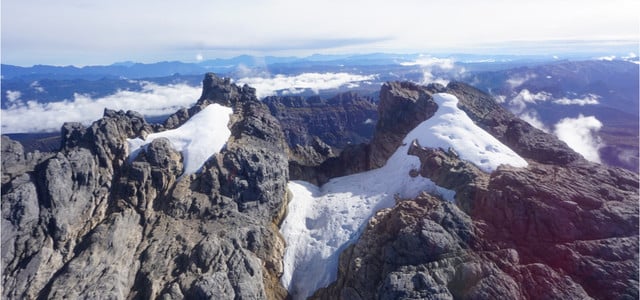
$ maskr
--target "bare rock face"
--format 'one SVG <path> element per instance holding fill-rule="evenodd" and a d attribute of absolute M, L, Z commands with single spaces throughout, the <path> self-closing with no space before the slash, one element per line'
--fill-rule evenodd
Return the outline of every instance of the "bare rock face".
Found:
<path fill-rule="evenodd" d="M 414 128 L 423 121 L 429 119 L 437 111 L 437 105 L 432 99 L 433 94 L 444 91 L 444 87 L 438 84 L 432 84 L 426 87 L 417 85 L 409 82 L 392 82 L 383 84 L 380 94 L 380 102 L 378 106 L 379 121 L 376 126 L 376 131 L 373 139 L 371 142 L 371 152 L 369 156 L 370 165 L 373 169 L 384 165 L 386 161 L 402 143 L 402 139 Z"/>
<path fill-rule="evenodd" d="M 63 143 L 61 152 L 53 154 L 26 154 L 23 172 L 18 174 L 4 172 L 16 168 L 4 167 L 17 162 L 4 160 L 10 156 L 3 155 L 3 178 L 12 178 L 2 188 L 2 249 L 3 271 L 3 296 L 9 298 L 29 298 L 44 297 L 52 293 L 53 280 L 66 273 L 78 270 L 90 272 L 89 268 L 70 268 L 79 256 L 91 232 L 106 224 L 113 196 L 110 192 L 114 178 L 125 161 L 126 139 L 140 133 L 147 126 L 137 114 L 106 110 L 103 118 L 87 128 L 79 124 L 66 124 L 63 128 Z M 114 288 L 122 283 L 104 281 L 105 287 Z M 99 251 L 94 254 L 95 259 L 101 259 Z M 81 272 L 76 275 L 82 278 L 88 274 Z"/>
<path fill-rule="evenodd" d="M 340 149 L 350 144 L 358 144 L 369 141 L 373 135 L 377 119 L 376 106 L 371 99 L 360 96 L 352 92 L 345 92 L 328 99 L 317 96 L 306 98 L 298 96 L 290 96 L 280 97 L 276 96 L 266 97 L 263 101 L 269 108 L 271 112 L 280 122 L 289 146 L 293 148 L 297 145 L 305 146 L 314 144 L 314 139 L 318 138 L 328 145 Z"/>
<path fill-rule="evenodd" d="M 381 88 L 376 128 L 372 138 L 370 142 L 347 146 L 336 157 L 329 157 L 319 164 L 306 163 L 297 159 L 292 160 L 290 167 L 291 180 L 304 180 L 319 185 L 325 183 L 332 178 L 369 170 L 383 166 L 386 161 L 401 144 L 404 137 L 408 133 L 420 123 L 434 115 L 438 105 L 432 99 L 433 94 L 444 91 L 444 87 L 438 84 L 432 84 L 425 87 L 408 82 L 390 82 L 384 84 Z"/>
<path fill-rule="evenodd" d="M 306 98 L 298 96 L 272 97 L 267 97 L 263 100 L 267 105 L 272 113 L 281 123 L 289 148 L 289 171 L 291 180 L 303 180 L 318 184 L 326 182 L 330 178 L 350 174 L 369 169 L 367 159 L 368 154 L 366 144 L 373 136 L 377 119 L 376 105 L 371 98 L 362 97 L 352 92 L 346 92 L 327 99 L 316 96 Z"/>
<path fill-rule="evenodd" d="M 439 185 L 456 191 L 455 203 L 450 203 L 426 194 L 399 202 L 394 208 L 382 210 L 371 220 L 358 241 L 341 254 L 337 281 L 313 294 L 315 299 L 447 299 L 462 298 L 485 299 L 636 299 L 639 295 L 638 263 L 639 239 L 638 176 L 628 171 L 587 162 L 563 143 L 504 112 L 486 95 L 466 85 L 455 83 L 446 88 L 460 99 L 459 105 L 473 120 L 528 160 L 530 165 L 526 168 L 500 167 L 491 174 L 484 173 L 468 162 L 462 161 L 453 150 L 424 148 L 414 141 L 408 153 L 419 157 L 421 164 L 419 175 L 429 178 Z M 413 102 L 418 94 L 409 84 L 405 91 L 394 91 L 400 104 Z"/>
<path fill-rule="evenodd" d="M 287 146 L 278 122 L 255 96 L 255 91 L 247 86 L 239 87 L 212 74 L 206 74 L 203 95 L 194 107 L 177 113 L 163 125 L 150 125 L 137 113 L 106 110 L 103 118 L 86 128 L 80 124 L 68 123 L 62 128 L 62 146 L 59 152 L 51 154 L 24 154 L 19 144 L 2 137 L 2 265 L 3 297 L 11 299 L 26 298 L 153 298 L 176 299 L 191 298 L 228 299 L 283 299 L 287 294 L 279 283 L 284 245 L 276 227 L 284 216 L 288 175 Z M 153 140 L 133 161 L 128 158 L 127 139 L 179 126 L 212 102 L 231 106 L 234 112 L 229 123 L 232 135 L 224 149 L 209 159 L 197 174 L 183 175 L 182 155 L 174 150 L 167 139 Z"/>

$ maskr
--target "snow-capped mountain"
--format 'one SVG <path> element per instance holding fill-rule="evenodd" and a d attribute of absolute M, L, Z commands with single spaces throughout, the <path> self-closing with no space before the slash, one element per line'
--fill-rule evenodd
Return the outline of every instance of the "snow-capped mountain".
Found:
<path fill-rule="evenodd" d="M 76 122 L 63 125 L 59 151 L 27 153 L 19 142 L 2 136 L 2 238 L 3 298 L 61 298 L 280 299 L 309 296 L 320 299 L 423 298 L 638 298 L 638 174 L 587 161 L 555 136 L 537 129 L 500 106 L 491 96 L 461 82 L 423 86 L 407 82 L 388 82 L 381 87 L 376 132 L 369 143 L 349 145 L 336 154 L 321 140 L 313 137 L 308 145 L 290 145 L 297 137 L 285 136 L 280 119 L 286 120 L 286 112 L 274 115 L 269 107 L 257 98 L 255 89 L 209 73 L 204 78 L 202 95 L 192 107 L 179 109 L 163 123 L 148 123 L 140 113 L 104 109 L 103 117 L 88 126 Z M 345 118 L 347 110 L 330 110 L 332 118 Z M 298 146 L 308 154 L 302 159 L 292 147 Z M 295 180 L 311 177 L 319 186 Z"/>

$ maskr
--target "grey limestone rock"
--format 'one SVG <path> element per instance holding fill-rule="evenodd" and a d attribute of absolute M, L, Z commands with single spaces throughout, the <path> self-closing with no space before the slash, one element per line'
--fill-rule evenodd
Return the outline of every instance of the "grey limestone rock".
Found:
<path fill-rule="evenodd" d="M 287 293 L 279 283 L 284 245 L 277 228 L 285 213 L 288 173 L 286 143 L 278 122 L 255 96 L 253 88 L 237 86 L 212 74 L 205 77 L 202 99 L 189 110 L 179 112 L 164 125 L 148 125 L 140 114 L 106 109 L 103 118 L 86 127 L 75 122 L 63 125 L 61 150 L 54 154 L 25 155 L 19 144 L 3 137 L 2 146 L 2 237 L 3 297 L 11 299 L 28 298 L 137 298 L 284 299 Z M 203 108 L 213 103 L 231 106 L 234 112 L 229 123 L 232 135 L 223 151 L 211 157 L 197 174 L 183 175 L 182 154 L 175 151 L 166 139 L 154 140 L 134 158 L 129 158 L 127 139 L 179 126 Z"/>

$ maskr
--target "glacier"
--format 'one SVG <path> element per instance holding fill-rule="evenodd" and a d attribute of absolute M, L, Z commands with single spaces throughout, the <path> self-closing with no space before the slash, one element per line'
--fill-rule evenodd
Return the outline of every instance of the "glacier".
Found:
<path fill-rule="evenodd" d="M 311 295 L 318 289 L 326 286 L 336 279 L 340 252 L 359 238 L 368 221 L 378 210 L 391 207 L 395 204 L 396 198 L 413 198 L 424 191 L 439 195 L 445 200 L 452 201 L 456 193 L 438 186 L 430 180 L 421 176 L 413 177 L 408 175 L 411 170 L 419 170 L 420 162 L 417 157 L 407 154 L 411 142 L 417 140 L 424 147 L 447 149 L 451 148 L 456 151 L 461 159 L 469 161 L 485 172 L 491 172 L 503 163 L 517 167 L 527 167 L 527 162 L 508 147 L 479 127 L 461 110 L 457 106 L 458 100 L 453 94 L 439 93 L 432 97 L 439 107 L 434 116 L 418 125 L 404 138 L 403 143 L 381 168 L 332 179 L 321 187 L 302 181 L 290 181 L 288 187 L 293 196 L 288 206 L 288 214 L 281 226 L 280 231 L 286 242 L 284 261 L 284 271 L 281 282 L 288 290 L 294 299 L 303 299 Z"/>

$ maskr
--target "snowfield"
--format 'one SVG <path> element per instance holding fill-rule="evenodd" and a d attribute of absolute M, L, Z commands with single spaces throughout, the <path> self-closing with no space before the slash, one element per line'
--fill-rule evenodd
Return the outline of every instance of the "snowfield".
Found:
<path fill-rule="evenodd" d="M 211 104 L 193 116 L 184 124 L 178 128 L 161 132 L 150 134 L 143 140 L 139 138 L 132 139 L 128 139 L 129 152 L 130 154 L 129 159 L 132 160 L 136 157 L 140 150 L 155 139 L 163 137 L 168 138 L 171 143 L 176 150 L 182 153 L 183 157 L 184 169 L 183 176 L 192 174 L 199 170 L 209 157 L 218 152 L 224 147 L 231 133 L 227 126 L 230 116 L 232 113 L 232 109 L 218 104 Z"/>
<path fill-rule="evenodd" d="M 420 167 L 419 158 L 407 154 L 411 142 L 417 139 L 423 147 L 448 149 L 453 148 L 462 159 L 472 162 L 485 172 L 491 172 L 501 164 L 508 164 L 517 167 L 527 167 L 526 161 L 485 131 L 475 125 L 469 117 L 456 106 L 458 99 L 453 95 L 442 93 L 433 96 L 439 107 L 434 117 L 421 123 L 404 138 L 403 143 L 381 168 L 347 176 L 332 179 L 321 187 L 302 181 L 291 181 L 288 186 L 293 196 L 288 206 L 288 214 L 281 227 L 281 232 L 285 239 L 284 272 L 281 281 L 295 299 L 304 299 L 320 288 L 325 287 L 336 279 L 339 254 L 350 244 L 357 240 L 368 221 L 375 212 L 381 209 L 391 207 L 395 204 L 394 196 L 405 198 L 413 198 L 423 191 L 439 195 L 446 200 L 452 201 L 456 193 L 435 185 L 431 180 L 421 177 L 410 177 L 409 172 Z"/>

